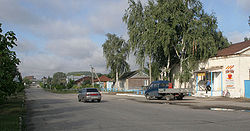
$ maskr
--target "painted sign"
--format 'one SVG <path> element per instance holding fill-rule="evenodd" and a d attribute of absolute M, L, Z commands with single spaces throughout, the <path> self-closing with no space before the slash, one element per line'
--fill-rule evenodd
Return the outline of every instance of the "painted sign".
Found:
<path fill-rule="evenodd" d="M 230 65 L 228 66 L 227 66 L 225 71 L 226 79 L 226 88 L 234 88 L 234 65 Z"/>

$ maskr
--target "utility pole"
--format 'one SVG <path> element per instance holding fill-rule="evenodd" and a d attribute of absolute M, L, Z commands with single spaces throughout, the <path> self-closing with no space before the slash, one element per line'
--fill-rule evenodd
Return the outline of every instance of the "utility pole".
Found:
<path fill-rule="evenodd" d="M 94 78 L 93 73 L 93 69 L 92 65 L 90 65 L 91 69 L 92 81 L 92 85 L 94 88 Z"/>

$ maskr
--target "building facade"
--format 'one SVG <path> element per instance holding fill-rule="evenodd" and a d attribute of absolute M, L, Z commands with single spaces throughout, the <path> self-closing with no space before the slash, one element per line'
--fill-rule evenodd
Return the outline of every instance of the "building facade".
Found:
<path fill-rule="evenodd" d="M 194 88 L 196 92 L 195 96 L 226 96 L 235 98 L 241 97 L 245 97 L 246 91 L 245 87 L 246 83 L 245 82 L 250 79 L 250 41 L 243 42 L 230 45 L 229 47 L 222 50 L 218 51 L 217 56 L 209 59 L 205 62 L 200 63 L 198 68 L 193 74 L 192 78 L 188 84 L 190 88 Z M 205 85 L 207 81 L 211 81 L 211 91 L 205 92 Z M 177 87 L 181 84 L 175 79 L 175 87 Z M 183 87 L 183 85 L 179 87 Z"/>
<path fill-rule="evenodd" d="M 123 74 L 119 79 L 119 85 L 120 89 L 127 91 L 141 89 L 144 87 L 149 85 L 150 84 L 149 81 L 149 77 L 146 73 L 139 71 L 131 71 L 133 72 L 128 72 Z"/>

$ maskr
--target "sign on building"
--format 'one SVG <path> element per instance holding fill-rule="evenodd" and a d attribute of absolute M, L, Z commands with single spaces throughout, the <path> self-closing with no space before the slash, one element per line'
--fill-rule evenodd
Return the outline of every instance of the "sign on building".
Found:
<path fill-rule="evenodd" d="M 226 83 L 226 88 L 232 88 L 230 89 L 234 88 L 234 65 L 228 65 L 230 66 L 226 66 L 225 74 L 226 76 L 226 82 L 225 85 Z"/>

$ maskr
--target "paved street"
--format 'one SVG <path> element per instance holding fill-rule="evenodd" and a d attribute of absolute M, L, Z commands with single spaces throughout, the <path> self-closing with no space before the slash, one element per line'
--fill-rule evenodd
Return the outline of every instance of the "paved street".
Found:
<path fill-rule="evenodd" d="M 75 131 L 79 130 L 80 131 L 101 131 L 99 130 L 108 131 L 129 131 L 127 130 L 135 131 L 139 130 L 144 131 L 169 130 L 173 131 L 178 130 L 191 130 L 189 131 L 198 130 L 227 130 L 238 131 L 243 130 L 248 131 L 250 128 L 250 112 L 234 111 L 214 111 L 203 109 L 195 109 L 188 106 L 183 106 L 161 102 L 148 102 L 143 98 L 139 98 L 124 96 L 107 95 L 103 94 L 103 99 L 101 103 L 87 103 L 77 102 L 77 94 L 55 94 L 47 92 L 40 88 L 30 88 L 26 90 L 27 98 L 27 128 L 29 131 L 33 130 L 38 131 L 71 130 Z"/>

